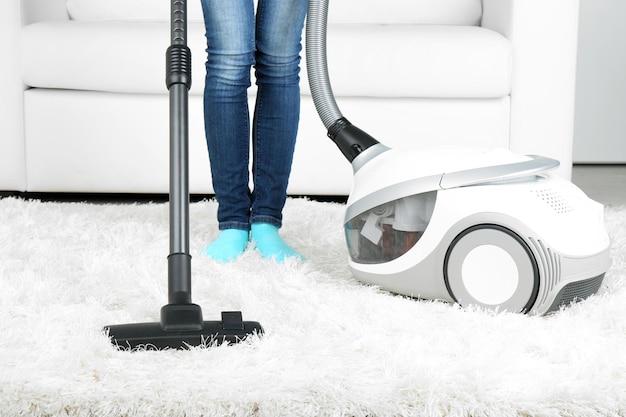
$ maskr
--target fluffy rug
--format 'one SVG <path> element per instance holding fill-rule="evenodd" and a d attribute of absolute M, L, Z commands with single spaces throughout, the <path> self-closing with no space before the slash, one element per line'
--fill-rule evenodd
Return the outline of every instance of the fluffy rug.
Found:
<path fill-rule="evenodd" d="M 177 351 L 118 352 L 100 330 L 105 325 L 158 320 L 159 309 L 167 301 L 168 206 L 164 204 L 110 205 L 50 203 L 9 198 L 0 200 L 0 416 L 423 416 L 626 416 L 626 207 L 607 207 L 606 220 L 613 242 L 613 265 L 598 295 L 547 317 L 487 313 L 438 302 L 415 301 L 357 283 L 348 270 L 342 231 L 343 205 L 290 199 L 285 210 L 284 236 L 308 261 L 278 265 L 250 250 L 234 264 L 220 265 L 198 255 L 193 258 L 193 300 L 202 306 L 205 320 L 218 320 L 222 310 L 242 310 L 245 320 L 261 321 L 267 333 L 244 344 Z M 216 235 L 215 202 L 192 203 L 191 245 L 194 256 Z"/>

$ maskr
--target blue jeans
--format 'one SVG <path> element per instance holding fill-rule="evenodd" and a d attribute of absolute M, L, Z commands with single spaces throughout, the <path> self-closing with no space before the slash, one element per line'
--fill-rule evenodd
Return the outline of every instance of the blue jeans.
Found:
<path fill-rule="evenodd" d="M 268 223 L 278 227 L 282 226 L 282 212 L 286 198 L 286 191 L 291 168 L 299 120 L 300 106 L 299 72 L 300 68 L 301 37 L 308 0 L 259 0 L 255 17 L 254 0 L 201 0 L 204 14 L 208 52 L 204 97 L 205 127 L 214 190 L 218 204 L 219 229 L 249 229 L 251 223 Z M 251 141 L 247 91 L 251 84 L 251 67 L 255 68 L 255 76 L 258 89 L 253 119 Z M 252 176 L 254 187 L 250 191 L 250 143 L 252 143 Z"/>

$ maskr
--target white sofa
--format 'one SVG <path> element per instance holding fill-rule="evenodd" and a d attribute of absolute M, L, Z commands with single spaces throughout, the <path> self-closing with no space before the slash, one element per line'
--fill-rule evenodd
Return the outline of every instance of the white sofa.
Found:
<path fill-rule="evenodd" d="M 402 148 L 444 144 L 458 144 L 509 148 L 518 153 L 542 154 L 561 160 L 560 176 L 569 177 L 571 172 L 578 9 L 578 0 L 331 0 L 328 44 L 330 73 L 337 100 L 346 118 L 389 146 Z M 8 7 L 0 16 L 0 41 L 5 59 L 0 67 L 2 135 L 0 139 L 0 191 L 57 192 L 166 193 L 168 189 L 168 94 L 165 84 L 165 51 L 169 44 L 169 0 L 8 0 Z M 352 168 L 328 137 L 314 109 L 303 69 L 301 123 L 289 193 L 295 195 L 345 195 L 350 191 Z M 189 43 L 193 56 L 193 83 L 190 96 L 190 185 L 192 193 L 212 193 L 203 126 L 202 92 L 204 83 L 205 39 L 199 0 L 189 0 Z M 250 89 L 250 100 L 254 101 L 254 88 Z"/>

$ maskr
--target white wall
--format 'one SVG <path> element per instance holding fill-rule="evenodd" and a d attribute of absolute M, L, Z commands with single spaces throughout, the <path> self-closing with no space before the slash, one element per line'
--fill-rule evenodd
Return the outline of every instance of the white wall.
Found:
<path fill-rule="evenodd" d="M 624 22 L 626 15 L 626 0 L 581 0 L 577 78 L 577 86 L 573 159 L 575 163 L 626 163 L 626 26 Z"/>

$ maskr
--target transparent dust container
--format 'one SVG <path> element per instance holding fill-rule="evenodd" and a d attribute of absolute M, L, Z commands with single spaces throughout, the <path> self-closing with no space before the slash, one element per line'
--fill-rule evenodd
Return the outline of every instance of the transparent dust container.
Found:
<path fill-rule="evenodd" d="M 345 226 L 345 233 L 351 259 L 356 263 L 371 264 L 389 262 L 405 254 L 418 242 L 424 233 L 431 219 L 435 204 L 436 196 L 436 191 L 432 191 L 397 199 L 370 209 L 348 221 Z"/>

